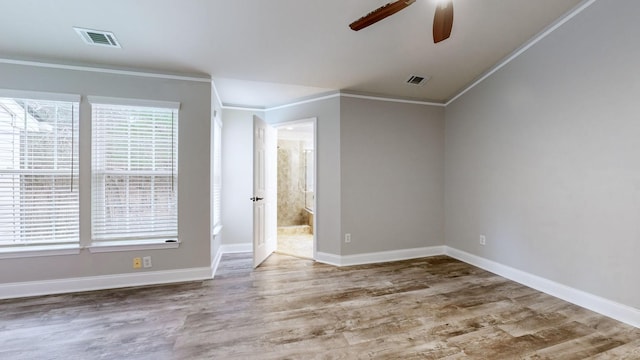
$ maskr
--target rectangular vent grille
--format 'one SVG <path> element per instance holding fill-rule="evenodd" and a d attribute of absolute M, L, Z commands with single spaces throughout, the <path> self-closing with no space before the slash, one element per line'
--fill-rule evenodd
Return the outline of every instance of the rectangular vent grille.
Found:
<path fill-rule="evenodd" d="M 429 79 L 429 77 L 413 75 L 411 75 L 406 81 L 407 84 L 419 86 L 423 86 Z"/>
<path fill-rule="evenodd" d="M 74 27 L 74 29 L 79 35 L 86 44 L 92 45 L 110 47 L 121 48 L 121 47 L 115 36 L 112 32 L 96 30 Z"/>

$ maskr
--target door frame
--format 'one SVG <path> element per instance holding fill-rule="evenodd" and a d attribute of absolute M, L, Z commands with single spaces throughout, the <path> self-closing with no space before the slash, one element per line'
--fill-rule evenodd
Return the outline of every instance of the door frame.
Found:
<path fill-rule="evenodd" d="M 314 210 L 313 211 L 313 247 L 312 258 L 314 261 L 317 257 L 317 231 L 318 227 L 317 218 L 318 209 L 317 205 L 318 193 L 318 151 L 317 128 L 317 117 L 311 117 L 302 119 L 290 121 L 280 122 L 270 125 L 277 130 L 289 126 L 302 123 L 312 123 L 313 127 L 313 133 L 312 140 L 313 138 L 314 161 L 313 167 L 314 173 L 313 189 L 314 193 L 313 206 Z M 276 169 L 273 170 L 277 173 L 277 160 L 275 163 Z M 276 139 L 276 148 L 277 146 L 277 137 Z M 276 209 L 277 207 L 277 199 L 276 201 Z M 277 233 L 277 228 L 275 230 Z"/>

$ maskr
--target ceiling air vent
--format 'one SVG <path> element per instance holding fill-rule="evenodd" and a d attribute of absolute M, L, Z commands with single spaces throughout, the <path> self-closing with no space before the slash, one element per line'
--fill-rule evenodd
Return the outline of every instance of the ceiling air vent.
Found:
<path fill-rule="evenodd" d="M 423 86 L 429 79 L 429 77 L 419 76 L 415 75 L 411 75 L 406 81 L 407 84 L 419 86 Z"/>
<path fill-rule="evenodd" d="M 112 32 L 96 30 L 74 27 L 74 29 L 79 35 L 83 40 L 86 43 L 90 45 L 102 46 L 111 47 L 122 48 Z"/>

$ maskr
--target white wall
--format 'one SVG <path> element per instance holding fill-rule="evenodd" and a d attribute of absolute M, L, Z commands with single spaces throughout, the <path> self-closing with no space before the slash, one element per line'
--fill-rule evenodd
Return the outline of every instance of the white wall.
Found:
<path fill-rule="evenodd" d="M 251 246 L 252 242 L 253 220 L 253 205 L 249 198 L 253 196 L 253 115 L 257 115 L 264 119 L 264 113 L 240 110 L 223 109 L 222 158 L 222 188 L 222 221 L 223 225 L 222 234 L 224 245 L 242 245 Z"/>
<path fill-rule="evenodd" d="M 340 122 L 341 172 L 341 224 L 343 232 L 351 234 L 351 243 L 342 243 L 342 255 L 346 255 L 437 246 L 444 245 L 444 108 L 441 107 L 342 97 Z"/>
<path fill-rule="evenodd" d="M 637 103 L 640 96 L 640 44 L 635 37 L 640 31 L 640 2 L 631 0 L 598 1 L 505 67 L 446 108 L 446 245 L 636 308 L 640 308 L 640 291 L 636 277 L 640 270 L 640 125 Z M 478 244 L 478 234 L 487 234 L 487 245 L 483 247 Z"/>
<path fill-rule="evenodd" d="M 144 77 L 4 64 L 0 64 L 0 88 L 84 95 L 80 108 L 80 192 L 81 196 L 80 211 L 80 236 L 83 244 L 90 244 L 90 218 L 91 146 L 90 107 L 86 101 L 86 96 L 90 95 L 172 101 L 179 101 L 181 105 L 179 127 L 179 180 L 178 184 L 179 212 L 179 236 L 182 242 L 178 249 L 116 252 L 93 254 L 83 249 L 79 255 L 51 256 L 14 259 L 4 259 L 0 261 L 0 283 L 22 282 L 131 273 L 141 273 L 149 270 L 132 270 L 132 257 L 151 255 L 154 261 L 151 271 L 183 269 L 210 266 L 210 134 L 211 86 L 209 82 L 203 82 Z"/>

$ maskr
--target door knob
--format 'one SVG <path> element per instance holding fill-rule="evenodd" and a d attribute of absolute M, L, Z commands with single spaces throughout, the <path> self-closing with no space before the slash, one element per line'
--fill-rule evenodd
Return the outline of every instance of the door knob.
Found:
<path fill-rule="evenodd" d="M 254 202 L 259 201 L 264 199 L 265 198 L 255 197 L 251 197 L 250 200 Z"/>

